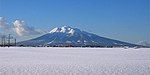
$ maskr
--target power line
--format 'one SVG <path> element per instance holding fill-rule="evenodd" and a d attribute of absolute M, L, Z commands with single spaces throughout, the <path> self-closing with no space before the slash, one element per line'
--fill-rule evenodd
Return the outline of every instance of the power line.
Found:
<path fill-rule="evenodd" d="M 10 34 L 8 34 L 7 38 L 6 35 L 2 35 L 1 38 L 1 46 L 3 47 L 8 46 L 9 47 L 13 45 L 16 46 L 16 38 L 15 38 Z M 14 39 L 14 43 L 13 40 L 11 43 L 11 39 Z"/>

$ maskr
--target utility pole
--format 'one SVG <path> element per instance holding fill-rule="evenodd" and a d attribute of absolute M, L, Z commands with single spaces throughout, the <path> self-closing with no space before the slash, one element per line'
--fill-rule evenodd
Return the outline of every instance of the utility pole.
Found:
<path fill-rule="evenodd" d="M 4 42 L 3 41 L 4 44 L 4 48 L 5 46 L 5 36 L 4 34 L 3 40 Z"/>
<path fill-rule="evenodd" d="M 5 36 L 5 35 L 3 35 L 1 36 L 1 46 L 4 47 L 8 45 L 9 48 L 11 46 L 11 39 L 13 39 L 13 36 L 11 37 L 11 34 L 8 35 L 8 37 Z M 14 44 L 16 46 L 16 38 L 14 38 Z M 6 41 L 8 41 L 6 42 Z M 6 44 L 7 43 L 7 44 Z"/>
<path fill-rule="evenodd" d="M 15 47 L 16 45 L 16 38 L 14 39 L 15 41 Z"/>
<path fill-rule="evenodd" d="M 1 39 L 1 43 L 4 48 L 5 46 L 5 35 L 2 35 Z"/>
<path fill-rule="evenodd" d="M 8 48 L 10 45 L 10 33 L 8 36 Z"/>
<path fill-rule="evenodd" d="M 1 36 L 1 46 L 3 46 L 3 36 Z"/>

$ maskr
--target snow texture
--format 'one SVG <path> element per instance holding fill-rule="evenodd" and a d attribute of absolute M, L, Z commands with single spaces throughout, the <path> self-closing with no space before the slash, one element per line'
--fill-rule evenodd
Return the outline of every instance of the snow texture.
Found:
<path fill-rule="evenodd" d="M 150 73 L 150 49 L 146 48 L 136 49 L 131 48 L 127 49 L 119 48 L 34 48 L 30 47 L 26 48 L 21 48 L 17 47 L 19 48 L 0 48 L 0 75 L 149 75 Z"/>
<path fill-rule="evenodd" d="M 74 28 L 72 28 L 68 26 L 64 26 L 60 28 L 57 27 L 51 30 L 49 33 L 59 33 L 57 32 L 63 33 L 72 34 L 73 35 L 75 31 Z"/>

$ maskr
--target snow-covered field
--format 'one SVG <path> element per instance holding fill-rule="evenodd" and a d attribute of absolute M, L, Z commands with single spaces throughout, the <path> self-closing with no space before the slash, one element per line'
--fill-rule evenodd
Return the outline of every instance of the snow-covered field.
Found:
<path fill-rule="evenodd" d="M 132 49 L 114 48 L 66 48 L 21 48 L 17 47 L 19 48 L 0 48 L 0 75 L 150 75 L 150 49 L 146 48 L 136 49 L 130 48 Z"/>

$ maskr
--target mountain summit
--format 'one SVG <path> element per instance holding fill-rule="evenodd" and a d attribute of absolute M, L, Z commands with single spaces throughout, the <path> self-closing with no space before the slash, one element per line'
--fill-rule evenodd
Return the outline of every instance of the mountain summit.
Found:
<path fill-rule="evenodd" d="M 87 47 L 91 46 L 90 47 L 117 47 L 127 46 L 132 47 L 136 46 L 136 45 L 120 41 L 107 38 L 99 36 L 95 34 L 89 33 L 76 28 L 73 28 L 68 26 L 64 26 L 62 27 L 57 27 L 53 29 L 48 33 L 42 36 L 38 37 L 34 39 L 29 40 L 17 43 L 19 44 L 17 45 L 30 46 L 63 46 L 61 47 L 67 46 L 80 47 L 82 46 Z"/>
<path fill-rule="evenodd" d="M 57 27 L 51 30 L 49 33 L 63 33 L 70 34 L 74 34 L 75 31 L 77 31 L 77 29 L 69 27 L 70 26 L 64 26 L 60 28 Z"/>

